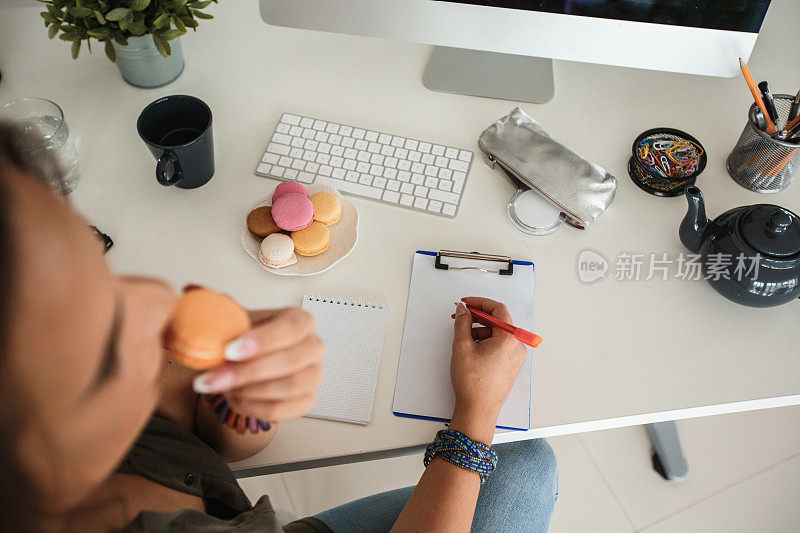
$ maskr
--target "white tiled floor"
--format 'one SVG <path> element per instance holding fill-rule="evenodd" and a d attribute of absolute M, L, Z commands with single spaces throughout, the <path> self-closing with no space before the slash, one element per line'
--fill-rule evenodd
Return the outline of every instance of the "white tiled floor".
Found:
<path fill-rule="evenodd" d="M 558 457 L 560 481 L 559 498 L 551 523 L 551 532 L 619 533 L 641 531 L 649 533 L 784 532 L 800 531 L 800 406 L 679 421 L 678 426 L 689 466 L 689 476 L 683 483 L 669 484 L 653 472 L 650 465 L 651 449 L 643 426 L 548 439 Z M 276 506 L 288 510 L 298 516 L 306 516 L 366 495 L 415 483 L 423 471 L 421 456 L 414 456 L 245 479 L 240 482 L 253 501 L 266 492 Z"/>

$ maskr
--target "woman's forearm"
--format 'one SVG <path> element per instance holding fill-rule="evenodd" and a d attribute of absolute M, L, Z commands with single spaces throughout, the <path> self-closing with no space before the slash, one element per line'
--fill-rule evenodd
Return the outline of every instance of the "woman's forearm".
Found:
<path fill-rule="evenodd" d="M 432 531 L 441 532 L 466 532 L 470 530 L 481 483 L 479 475 L 450 463 L 438 457 L 433 458 L 393 527 L 392 532 Z M 491 445 L 498 414 L 493 409 L 465 408 L 457 407 L 449 426 L 476 441 Z"/>
<path fill-rule="evenodd" d="M 255 434 L 247 432 L 243 435 L 218 422 L 217 416 L 211 409 L 210 403 L 201 397 L 197 407 L 197 431 L 198 437 L 211 447 L 227 462 L 233 462 L 246 459 L 258 453 L 266 447 L 274 437 L 277 429 L 277 423 L 272 423 L 270 431 L 261 431 Z"/>

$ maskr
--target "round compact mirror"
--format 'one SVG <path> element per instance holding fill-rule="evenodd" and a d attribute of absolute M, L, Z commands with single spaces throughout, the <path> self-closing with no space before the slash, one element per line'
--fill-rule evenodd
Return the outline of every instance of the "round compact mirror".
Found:
<path fill-rule="evenodd" d="M 546 200 L 536 192 L 530 189 L 520 189 L 512 196 L 507 209 L 509 218 L 516 228 L 525 233 L 533 235 L 546 235 L 554 232 L 562 226 L 566 218 L 565 214 Z"/>

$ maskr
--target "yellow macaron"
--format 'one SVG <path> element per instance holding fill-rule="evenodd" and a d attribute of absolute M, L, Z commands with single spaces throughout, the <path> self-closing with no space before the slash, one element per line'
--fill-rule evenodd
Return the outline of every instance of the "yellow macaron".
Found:
<path fill-rule="evenodd" d="M 342 213 L 341 205 L 337 196 L 331 192 L 321 191 L 310 196 L 310 200 L 314 206 L 315 210 L 315 220 L 329 226 L 334 224 L 340 220 Z"/>
<path fill-rule="evenodd" d="M 330 241 L 330 231 L 326 225 L 317 221 L 313 221 L 307 228 L 297 231 L 291 232 L 291 238 L 294 243 L 295 251 L 302 256 L 313 256 L 321 254 L 328 249 Z"/>

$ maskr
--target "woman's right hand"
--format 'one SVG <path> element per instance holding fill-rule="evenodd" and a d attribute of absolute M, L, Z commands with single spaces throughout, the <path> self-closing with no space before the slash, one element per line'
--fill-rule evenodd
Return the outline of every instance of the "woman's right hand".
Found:
<path fill-rule="evenodd" d="M 475 297 L 463 298 L 456 309 L 454 329 L 453 351 L 451 361 L 451 379 L 455 394 L 456 404 L 450 427 L 463 433 L 475 440 L 490 444 L 494 433 L 497 417 L 523 365 L 527 352 L 525 346 L 510 334 L 498 329 L 484 326 L 473 328 L 473 318 L 464 304 L 481 310 L 509 323 L 514 323 L 505 305 L 490 299 Z"/>

